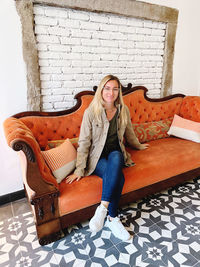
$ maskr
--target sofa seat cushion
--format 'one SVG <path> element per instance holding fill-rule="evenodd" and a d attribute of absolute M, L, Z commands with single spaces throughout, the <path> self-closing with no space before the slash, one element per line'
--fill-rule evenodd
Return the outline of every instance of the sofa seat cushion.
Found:
<path fill-rule="evenodd" d="M 149 142 L 150 146 L 147 150 L 142 150 L 142 151 L 127 149 L 136 165 L 128 168 L 124 168 L 125 182 L 122 194 L 124 194 L 161 181 L 171 177 L 196 168 L 200 167 L 200 144 L 174 137 L 167 138 L 156 140 Z M 101 178 L 95 176 L 83 177 L 79 182 L 75 182 L 71 184 L 66 184 L 65 181 L 61 182 L 60 186 L 60 195 L 59 199 L 60 213 L 62 215 L 84 208 L 101 201 L 102 182 Z"/>

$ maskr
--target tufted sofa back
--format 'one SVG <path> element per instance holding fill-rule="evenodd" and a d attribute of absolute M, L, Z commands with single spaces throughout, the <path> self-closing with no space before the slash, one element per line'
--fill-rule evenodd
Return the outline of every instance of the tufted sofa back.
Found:
<path fill-rule="evenodd" d="M 81 97 L 82 103 L 80 107 L 76 111 L 69 114 L 64 115 L 60 116 L 41 116 L 33 116 L 23 117 L 19 119 L 31 130 L 39 145 L 42 150 L 46 148 L 48 141 L 53 140 L 60 140 L 68 138 L 74 138 L 79 136 L 82 119 L 84 111 L 89 105 L 93 97 L 92 95 L 85 95 Z"/>
<path fill-rule="evenodd" d="M 134 91 L 130 94 L 125 95 L 124 98 L 124 102 L 128 107 L 130 111 L 131 121 L 135 123 L 143 123 L 147 122 L 158 121 L 169 118 L 174 116 L 174 114 L 179 114 L 181 105 L 183 100 L 183 97 L 179 96 L 171 98 L 164 100 L 153 100 L 153 101 L 147 98 L 144 93 L 145 93 L 143 89 Z"/>
<path fill-rule="evenodd" d="M 74 138 L 79 136 L 80 129 L 82 118 L 84 111 L 90 103 L 93 97 L 92 95 L 84 95 L 80 97 L 82 101 L 81 105 L 77 110 L 72 113 L 60 116 L 49 117 L 33 116 L 23 117 L 19 119 L 31 130 L 39 145 L 41 149 L 45 149 L 48 141 L 53 140 L 59 140 L 69 138 Z M 181 105 L 183 100 L 183 97 L 177 97 L 166 100 L 154 102 L 149 101 L 147 97 L 145 97 L 145 92 L 143 89 L 139 89 L 125 95 L 124 96 L 124 103 L 129 107 L 132 122 L 139 123 L 149 122 L 154 121 L 158 121 L 164 119 L 169 118 L 174 116 L 174 114 L 179 114 Z"/>
<path fill-rule="evenodd" d="M 183 102 L 181 106 L 180 112 L 180 116 L 186 119 L 198 122 L 200 122 L 200 97 L 198 96 L 186 96 L 183 100 Z"/>

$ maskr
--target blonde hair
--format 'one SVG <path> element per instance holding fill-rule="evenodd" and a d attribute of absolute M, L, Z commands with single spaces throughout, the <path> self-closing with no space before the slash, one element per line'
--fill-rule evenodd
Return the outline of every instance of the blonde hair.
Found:
<path fill-rule="evenodd" d="M 122 94 L 122 88 L 121 84 L 119 80 L 116 76 L 110 75 L 106 75 L 101 81 L 96 91 L 93 99 L 91 103 L 90 102 L 90 107 L 91 107 L 94 114 L 98 122 L 99 121 L 100 123 L 101 119 L 101 115 L 104 110 L 104 101 L 102 97 L 102 91 L 104 87 L 108 81 L 114 80 L 118 82 L 119 90 L 118 98 L 117 98 L 115 102 L 115 106 L 118 106 L 116 105 L 120 104 L 120 121 L 124 126 L 127 122 L 127 114 L 125 111 L 125 107 Z"/>

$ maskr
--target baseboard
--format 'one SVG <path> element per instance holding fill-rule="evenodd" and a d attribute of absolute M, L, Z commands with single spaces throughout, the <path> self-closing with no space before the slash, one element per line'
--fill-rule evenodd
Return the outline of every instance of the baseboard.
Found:
<path fill-rule="evenodd" d="M 11 202 L 21 199 L 25 197 L 25 190 L 23 189 L 24 190 L 20 190 L 15 192 L 0 196 L 0 205 L 1 205 Z"/>

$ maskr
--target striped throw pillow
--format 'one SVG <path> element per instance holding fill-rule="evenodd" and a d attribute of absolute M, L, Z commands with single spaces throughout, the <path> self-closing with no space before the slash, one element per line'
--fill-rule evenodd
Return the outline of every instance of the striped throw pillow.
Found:
<path fill-rule="evenodd" d="M 181 138 L 199 143 L 200 143 L 200 124 L 199 122 L 195 122 L 187 119 L 185 119 L 175 114 L 172 124 L 168 132 L 169 135 L 172 135 Z"/>
<path fill-rule="evenodd" d="M 62 144 L 56 147 L 49 150 L 43 151 L 41 152 L 47 164 L 51 170 L 58 183 L 59 183 L 75 169 L 77 152 L 75 148 L 72 144 L 69 139 L 66 139 Z"/>

